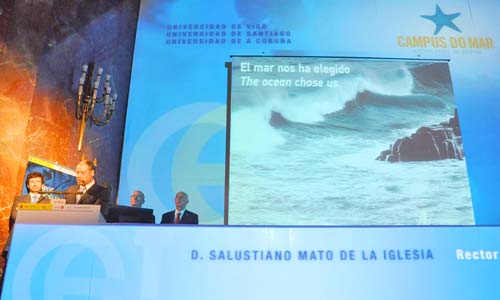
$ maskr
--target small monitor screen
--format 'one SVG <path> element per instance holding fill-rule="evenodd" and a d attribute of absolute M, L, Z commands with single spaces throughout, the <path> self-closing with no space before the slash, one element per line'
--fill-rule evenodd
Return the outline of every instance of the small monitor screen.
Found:
<path fill-rule="evenodd" d="M 37 172 L 41 173 L 44 179 L 44 184 L 42 187 L 42 191 L 46 191 L 46 192 L 54 190 L 57 191 L 62 191 L 66 190 L 70 186 L 76 184 L 75 171 L 66 167 L 62 166 L 58 164 L 38 157 L 30 156 L 28 162 L 24 178 L 24 183 L 29 173 Z M 26 186 L 23 186 L 22 195 L 28 193 Z M 50 199 L 55 198 L 56 197 L 50 194 Z"/>
<path fill-rule="evenodd" d="M 155 217 L 153 214 L 153 209 L 133 207 L 120 205 L 113 205 L 109 207 L 106 219 L 108 223 L 155 223 Z"/>

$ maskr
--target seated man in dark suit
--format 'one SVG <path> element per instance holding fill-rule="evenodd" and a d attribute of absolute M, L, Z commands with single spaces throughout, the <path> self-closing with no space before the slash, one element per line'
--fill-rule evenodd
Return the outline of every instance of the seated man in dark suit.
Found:
<path fill-rule="evenodd" d="M 185 209 L 189 201 L 188 196 L 185 192 L 178 192 L 175 197 L 175 202 L 176 210 L 168 212 L 162 215 L 161 224 L 198 224 L 198 215 Z"/>
<path fill-rule="evenodd" d="M 66 191 L 68 193 L 66 196 L 66 204 L 90 204 L 101 205 L 101 211 L 108 205 L 110 196 L 110 188 L 96 183 L 94 178 L 95 174 L 95 167 L 92 161 L 87 160 L 83 160 L 76 166 L 76 175 L 77 185 L 70 186 Z"/>

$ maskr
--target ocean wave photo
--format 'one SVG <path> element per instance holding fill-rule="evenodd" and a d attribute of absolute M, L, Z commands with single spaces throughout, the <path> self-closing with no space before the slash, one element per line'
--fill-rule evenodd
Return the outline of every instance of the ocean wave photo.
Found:
<path fill-rule="evenodd" d="M 231 110 L 229 201 L 229 223 L 251 225 L 457 225 L 474 224 L 474 219 L 464 153 L 449 69 L 447 62 L 280 57 L 252 57 L 251 64 L 310 66 L 311 70 L 319 64 L 332 66 L 342 64 L 349 67 L 350 73 L 333 75 L 321 73 L 242 72 L 239 66 L 251 58 L 234 58 Z M 249 74 L 255 79 L 276 78 L 295 80 L 302 77 L 313 80 L 335 80 L 338 86 L 329 88 L 242 86 L 240 77 Z"/>

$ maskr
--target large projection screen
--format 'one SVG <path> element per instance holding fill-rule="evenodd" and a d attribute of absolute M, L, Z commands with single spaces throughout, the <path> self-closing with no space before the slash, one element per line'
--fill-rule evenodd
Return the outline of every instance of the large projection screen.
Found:
<path fill-rule="evenodd" d="M 227 209 L 229 224 L 254 225 L 468 225 L 475 224 L 463 145 L 448 60 L 415 60 L 364 58 L 235 56 L 232 60 L 228 114 L 228 176 Z"/>

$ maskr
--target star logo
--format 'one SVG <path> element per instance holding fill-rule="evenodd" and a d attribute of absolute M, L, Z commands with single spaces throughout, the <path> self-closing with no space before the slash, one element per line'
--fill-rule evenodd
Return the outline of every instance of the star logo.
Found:
<path fill-rule="evenodd" d="M 437 3 L 436 6 L 434 15 L 421 15 L 421 17 L 429 20 L 435 23 L 436 27 L 433 35 L 437 35 L 444 26 L 446 26 L 456 31 L 461 32 L 461 30 L 453 23 L 453 19 L 454 19 L 461 15 L 461 13 L 445 14 L 441 9 Z"/>

